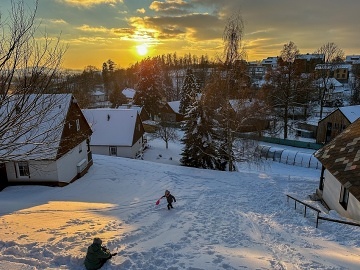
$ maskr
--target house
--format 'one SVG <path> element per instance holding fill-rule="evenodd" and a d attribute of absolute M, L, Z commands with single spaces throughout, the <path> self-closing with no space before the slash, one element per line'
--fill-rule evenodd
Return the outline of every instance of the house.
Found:
<path fill-rule="evenodd" d="M 232 99 L 234 100 L 229 100 L 230 106 L 232 113 L 232 117 L 235 117 L 237 119 L 236 128 L 239 133 L 257 132 L 259 133 L 264 130 L 268 129 L 270 126 L 270 122 L 264 114 L 266 113 L 263 103 L 258 100 L 254 99 L 250 100 L 244 100 Z"/>
<path fill-rule="evenodd" d="M 360 221 L 360 119 L 358 119 L 350 125 L 330 142 L 314 154 L 317 159 L 322 163 L 323 167 L 320 180 L 320 184 L 317 193 L 330 209 L 336 210 L 340 215 Z"/>
<path fill-rule="evenodd" d="M 342 104 L 342 103 L 344 96 L 344 91 L 348 90 L 344 87 L 344 85 L 334 78 L 328 78 L 325 83 L 320 79 L 319 79 L 317 83 L 320 88 L 324 88 L 324 86 L 326 83 L 326 89 L 327 89 L 324 96 L 324 102 L 325 106 L 336 106 L 338 104 Z"/>
<path fill-rule="evenodd" d="M 172 101 L 164 104 L 160 111 L 160 116 L 162 121 L 164 121 L 176 123 L 183 121 L 184 117 L 184 115 L 180 114 L 179 111 L 180 105 L 180 101 Z"/>
<path fill-rule="evenodd" d="M 101 85 L 97 85 L 94 90 L 91 94 L 91 103 L 89 106 L 89 108 L 101 108 L 110 107 L 111 103 L 108 101 L 107 96 L 104 89 Z"/>
<path fill-rule="evenodd" d="M 115 156 L 121 157 L 134 158 L 142 152 L 145 142 L 144 134 L 145 132 L 142 122 L 137 110 L 133 109 L 116 109 L 103 108 L 99 109 L 84 109 L 83 112 L 92 129 L 93 133 L 91 137 L 90 145 L 93 153 L 95 154 Z"/>
<path fill-rule="evenodd" d="M 352 106 L 340 107 L 329 114 L 318 122 L 318 127 L 317 131 L 316 142 L 320 144 L 326 144 L 334 138 L 344 130 L 348 126 L 360 117 L 360 105 L 356 105 Z"/>
<path fill-rule="evenodd" d="M 136 92 L 136 90 L 130 88 L 126 88 L 122 90 L 122 94 L 125 95 L 126 99 L 127 99 L 128 103 L 132 103 Z"/>
<path fill-rule="evenodd" d="M 269 70 L 270 70 L 277 67 L 278 57 L 267 57 L 267 58 L 262 60 L 261 63 L 261 65 L 265 67 Z"/>
<path fill-rule="evenodd" d="M 86 173 L 93 162 L 89 144 L 89 139 L 92 133 L 90 127 L 80 109 L 75 98 L 70 94 L 56 94 L 34 95 L 27 95 L 25 99 L 26 104 L 21 110 L 25 110 L 26 106 L 33 106 L 31 110 L 24 111 L 16 111 L 19 115 L 19 120 L 3 134 L 1 141 L 0 156 L 0 171 L 2 186 L 11 185 L 26 185 L 30 184 L 56 186 L 64 186 L 76 180 Z M 7 111 L 7 114 L 0 114 L 0 118 L 10 116 L 12 108 L 18 100 L 25 96 L 13 96 L 13 100 L 6 105 L 6 108 L 1 107 L 2 112 Z M 5 123 L 9 120 L 1 119 L 1 123 Z M 12 134 L 17 134 L 15 139 Z"/>
<path fill-rule="evenodd" d="M 308 54 L 300 54 L 295 57 L 295 62 L 301 73 L 309 73 L 313 72 L 317 64 L 321 64 L 322 63 L 324 59 L 324 55 L 322 54 L 312 54 L 306 53 Z"/>

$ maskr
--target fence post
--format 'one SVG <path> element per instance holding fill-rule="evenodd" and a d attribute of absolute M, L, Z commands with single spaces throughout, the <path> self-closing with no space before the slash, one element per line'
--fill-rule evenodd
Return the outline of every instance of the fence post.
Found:
<path fill-rule="evenodd" d="M 319 213 L 318 211 L 317 215 L 316 224 L 316 228 L 318 228 L 318 227 Z"/>

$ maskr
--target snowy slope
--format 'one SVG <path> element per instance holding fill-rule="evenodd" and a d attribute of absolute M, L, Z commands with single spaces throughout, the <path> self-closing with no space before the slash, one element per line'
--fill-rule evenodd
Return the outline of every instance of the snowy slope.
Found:
<path fill-rule="evenodd" d="M 87 247 L 95 236 L 101 237 L 111 250 L 119 252 L 119 256 L 113 258 L 101 269 L 124 269 L 129 270 L 152 269 L 186 269 L 190 270 L 243 269 L 360 269 L 360 228 L 322 221 L 315 229 L 315 215 L 310 210 L 305 218 L 302 207 L 295 209 L 293 201 L 287 202 L 286 193 L 322 209 L 317 203 L 310 201 L 308 195 L 313 193 L 318 185 L 319 170 L 268 162 L 259 168 L 243 166 L 240 172 L 232 173 L 188 168 L 177 165 L 181 146 L 172 143 L 166 151 L 164 142 L 150 141 L 150 147 L 143 160 L 135 160 L 94 155 L 94 165 L 84 177 L 70 185 L 62 188 L 36 187 L 9 187 L 0 193 L 0 269 L 84 269 L 83 261 Z M 165 199 L 157 207 L 155 203 L 164 193 L 168 188 L 177 199 L 172 210 L 167 210 Z M 322 214 L 338 217 L 333 212 Z"/>

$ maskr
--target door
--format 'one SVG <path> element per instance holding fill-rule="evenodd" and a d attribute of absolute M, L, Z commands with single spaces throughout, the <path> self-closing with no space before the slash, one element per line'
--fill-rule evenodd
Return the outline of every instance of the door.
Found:
<path fill-rule="evenodd" d="M 0 163 L 0 191 L 6 187 L 7 187 L 8 183 L 7 173 L 6 171 L 6 167 L 5 163 Z"/>
<path fill-rule="evenodd" d="M 329 142 L 332 138 L 332 123 L 330 122 L 327 123 L 326 136 L 325 143 Z"/>

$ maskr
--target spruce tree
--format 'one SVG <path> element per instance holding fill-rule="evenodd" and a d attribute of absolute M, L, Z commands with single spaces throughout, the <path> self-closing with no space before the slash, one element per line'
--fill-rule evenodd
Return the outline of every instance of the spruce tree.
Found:
<path fill-rule="evenodd" d="M 215 125 L 213 117 L 210 110 L 204 105 L 203 100 L 194 99 L 190 108 L 188 109 L 185 117 L 184 134 L 182 141 L 185 146 L 182 153 L 182 157 L 180 161 L 183 165 L 191 167 L 210 169 L 219 169 L 218 157 L 216 143 L 216 134 L 214 130 Z"/>
<path fill-rule="evenodd" d="M 183 86 L 181 92 L 181 97 L 179 111 L 182 115 L 186 113 L 186 109 L 191 105 L 192 100 L 194 100 L 196 96 L 199 91 L 199 86 L 195 77 L 191 69 L 187 69 L 187 70 Z"/>
<path fill-rule="evenodd" d="M 138 83 L 136 87 L 136 94 L 134 98 L 134 104 L 144 106 L 145 109 L 149 114 L 152 120 L 154 120 L 154 117 L 159 114 L 160 109 L 162 104 L 162 100 L 164 96 L 163 90 L 164 78 L 162 69 L 160 64 L 157 59 L 151 59 L 149 58 L 144 60 L 140 64 L 140 69 L 138 73 L 139 77 Z"/>

